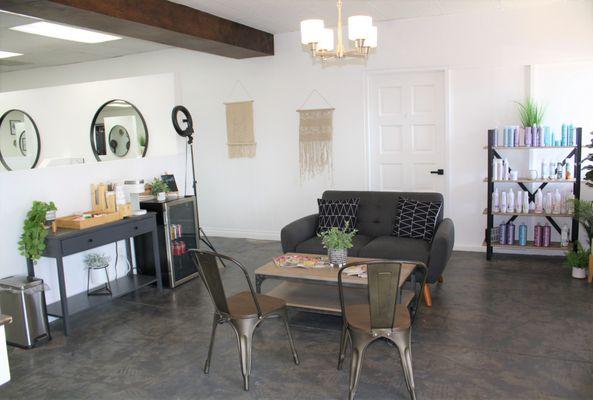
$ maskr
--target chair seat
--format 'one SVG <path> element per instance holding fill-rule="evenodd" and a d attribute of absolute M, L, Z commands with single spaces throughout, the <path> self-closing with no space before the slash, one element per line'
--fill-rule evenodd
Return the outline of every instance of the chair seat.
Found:
<path fill-rule="evenodd" d="M 241 319 L 257 317 L 257 309 L 250 292 L 249 291 L 245 291 L 236 294 L 228 298 L 227 301 L 230 315 L 234 318 Z M 271 296 L 260 294 L 256 294 L 261 310 L 262 314 L 265 315 L 273 313 L 285 307 L 286 303 L 284 300 Z"/>
<path fill-rule="evenodd" d="M 371 331 L 370 316 L 370 309 L 368 304 L 357 304 L 355 305 L 350 305 L 345 307 L 346 319 L 349 325 L 355 328 L 369 332 Z M 405 330 L 410 328 L 411 324 L 410 314 L 407 307 L 398 305 L 396 308 L 396 313 L 392 329 L 395 330 Z"/>

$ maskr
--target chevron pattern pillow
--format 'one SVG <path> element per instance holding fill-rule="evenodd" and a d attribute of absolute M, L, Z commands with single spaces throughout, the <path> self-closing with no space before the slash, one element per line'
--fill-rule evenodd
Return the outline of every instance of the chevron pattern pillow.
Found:
<path fill-rule="evenodd" d="M 356 226 L 360 198 L 352 198 L 351 199 L 341 200 L 331 200 L 319 199 L 317 200 L 319 209 L 319 221 L 317 230 L 317 234 L 335 227 L 342 229 L 345 227 L 347 220 L 349 229 L 354 229 Z"/>
<path fill-rule="evenodd" d="M 393 232 L 393 236 L 420 239 L 431 242 L 434 234 L 438 214 L 442 206 L 442 202 L 417 201 L 404 198 L 400 198 L 398 202 Z"/>

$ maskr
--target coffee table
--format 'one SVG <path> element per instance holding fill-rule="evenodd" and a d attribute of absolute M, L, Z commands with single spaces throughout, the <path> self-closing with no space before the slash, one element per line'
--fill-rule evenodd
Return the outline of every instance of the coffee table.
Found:
<path fill-rule="evenodd" d="M 271 279 L 282 282 L 264 294 L 284 299 L 288 307 L 299 310 L 324 314 L 341 315 L 338 286 L 338 268 L 329 267 L 312 269 L 296 268 L 283 268 L 276 266 L 273 260 L 255 270 L 256 292 L 261 293 L 262 282 Z M 349 288 L 346 292 L 349 302 L 353 301 L 367 303 L 367 279 L 356 276 L 343 275 L 343 286 Z M 415 291 L 414 264 L 403 264 L 401 269 L 399 285 L 401 289 L 407 280 L 411 277 L 413 290 L 400 290 L 399 303 L 409 305 L 416 295 Z M 379 259 L 348 257 L 348 262 L 375 261 Z M 309 254 L 301 254 L 299 255 L 320 256 Z M 298 253 L 286 253 L 293 256 Z"/>

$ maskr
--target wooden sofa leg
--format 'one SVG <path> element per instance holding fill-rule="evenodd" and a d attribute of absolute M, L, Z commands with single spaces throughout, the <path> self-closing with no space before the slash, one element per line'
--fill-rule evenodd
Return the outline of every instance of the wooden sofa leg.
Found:
<path fill-rule="evenodd" d="M 443 276 L 439 276 L 437 281 L 439 282 L 437 283 L 443 283 L 444 281 L 444 280 Z"/>
<path fill-rule="evenodd" d="M 430 288 L 428 284 L 426 284 L 424 285 L 423 294 L 426 306 L 428 307 L 432 307 L 432 300 L 430 292 Z"/>

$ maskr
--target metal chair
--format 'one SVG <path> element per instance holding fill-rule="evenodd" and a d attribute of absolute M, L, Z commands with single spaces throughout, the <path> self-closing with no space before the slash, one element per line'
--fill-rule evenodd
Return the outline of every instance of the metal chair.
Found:
<path fill-rule="evenodd" d="M 351 344 L 351 357 L 349 395 L 350 400 L 354 398 L 358 385 L 363 360 L 367 347 L 376 340 L 384 339 L 392 343 L 398 348 L 402 364 L 406 385 L 412 399 L 416 400 L 412 365 L 411 348 L 411 327 L 417 311 L 425 282 L 427 268 L 425 264 L 414 261 L 374 261 L 350 263 L 340 269 L 338 276 L 338 283 L 343 322 L 338 363 L 338 371 L 342 368 L 348 338 Z M 359 265 L 367 265 L 368 287 L 368 304 L 346 304 L 342 276 L 345 270 Z M 410 305 L 396 304 L 399 297 L 399 283 L 402 264 L 415 264 L 417 268 L 424 269 L 424 278 L 420 284 L 420 290 L 416 291 L 415 276 L 412 272 L 412 283 L 415 294 L 414 299 Z"/>
<path fill-rule="evenodd" d="M 242 374 L 244 379 L 244 390 L 249 390 L 249 379 L 251 368 L 251 360 L 252 338 L 254 332 L 258 325 L 266 318 L 272 316 L 278 316 L 282 318 L 286 329 L 295 364 L 300 364 L 288 323 L 288 315 L 285 301 L 274 297 L 255 293 L 250 279 L 246 270 L 243 265 L 231 257 L 208 251 L 190 250 L 199 273 L 214 304 L 215 309 L 210 343 L 206 362 L 204 368 L 204 373 L 209 374 L 210 365 L 217 326 L 228 322 L 237 336 L 240 357 Z M 222 281 L 217 262 L 218 259 L 225 260 L 241 269 L 249 286 L 249 290 L 241 292 L 227 298 Z"/>

